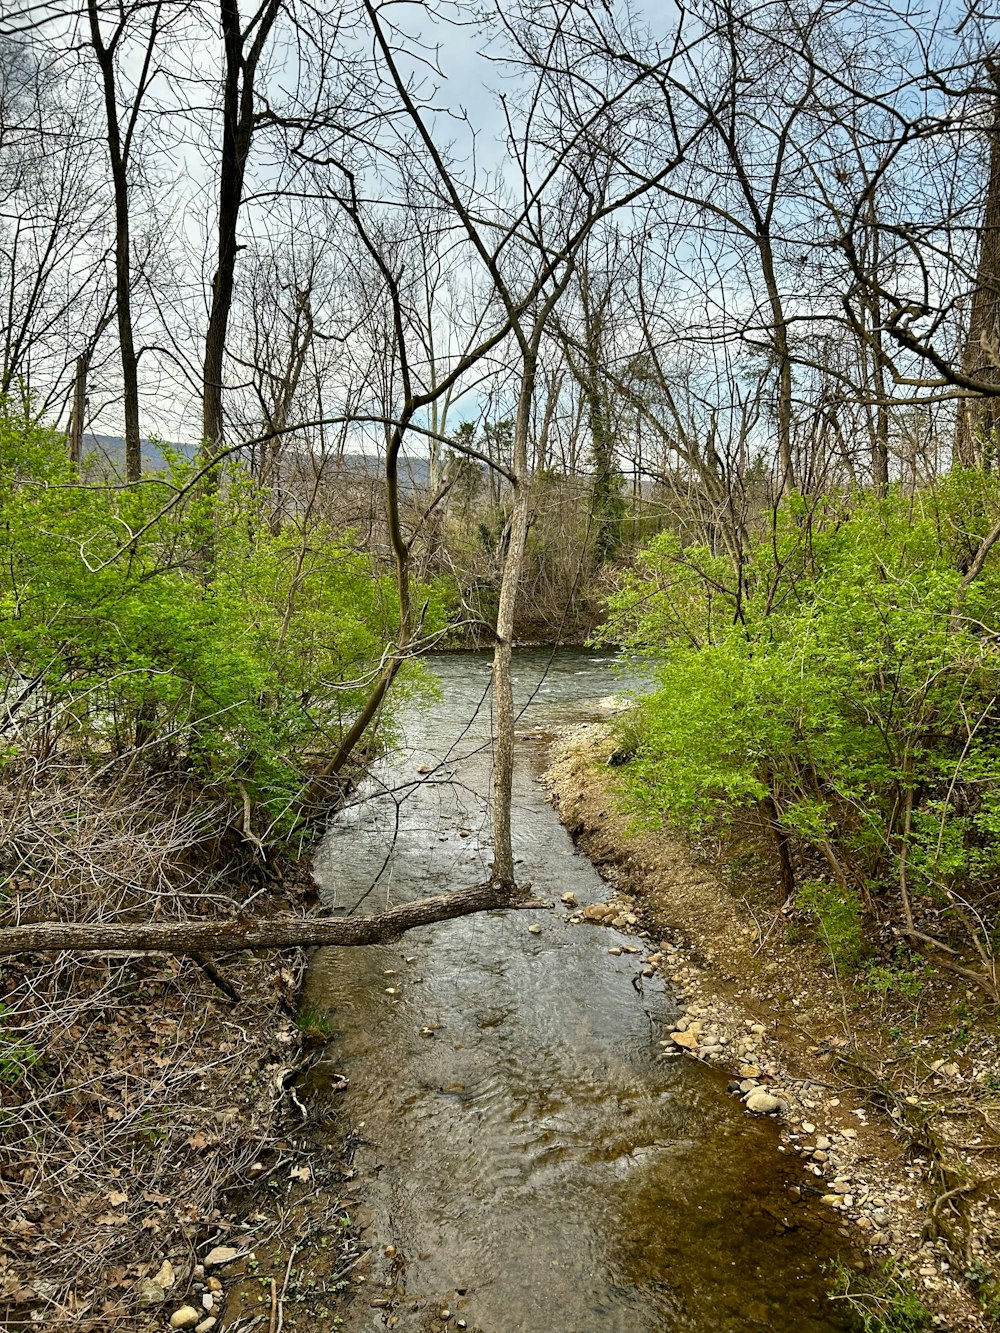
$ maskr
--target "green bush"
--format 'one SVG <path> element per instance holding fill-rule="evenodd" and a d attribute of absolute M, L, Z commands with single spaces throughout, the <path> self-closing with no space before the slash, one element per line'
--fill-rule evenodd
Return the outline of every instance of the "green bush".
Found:
<path fill-rule="evenodd" d="M 244 792 L 280 820 L 313 763 L 332 752 L 367 694 L 382 654 L 399 630 L 394 581 L 343 534 L 311 519 L 290 520 L 275 534 L 268 525 L 268 498 L 234 467 L 216 497 L 190 487 L 191 464 L 174 458 L 167 472 L 124 487 L 97 479 L 84 484 L 72 473 L 63 438 L 22 418 L 0 413 L 0 654 L 7 700 L 16 710 L 18 753 L 66 750 L 95 764 L 136 749 L 148 765 L 178 769 L 241 800 Z M 426 603 L 425 630 L 444 623 L 446 609 L 440 588 L 417 589 L 414 600 Z"/>
<path fill-rule="evenodd" d="M 862 962 L 869 948 L 864 931 L 860 904 L 857 897 L 846 890 L 821 882 L 810 882 L 801 886 L 798 895 L 799 905 L 815 916 L 824 942 L 837 968 L 855 968 Z"/>
<path fill-rule="evenodd" d="M 641 707 L 635 756 L 621 778 L 632 806 L 652 823 L 664 819 L 692 828 L 730 823 L 751 809 L 763 809 L 770 824 L 829 877 L 843 904 L 894 899 L 903 883 L 912 897 L 924 895 L 947 909 L 957 898 L 987 898 L 1000 870 L 1000 652 L 1000 563 L 995 550 L 976 579 L 961 586 L 980 542 L 1000 515 L 1000 486 L 993 475 L 956 472 L 922 495 L 839 496 L 809 506 L 795 496 L 739 560 L 663 535 L 650 544 L 612 599 L 604 635 L 653 660 L 659 688 Z"/>
<path fill-rule="evenodd" d="M 918 1295 L 911 1279 L 890 1260 L 883 1265 L 881 1271 L 859 1275 L 842 1266 L 835 1268 L 834 1298 L 846 1302 L 854 1314 L 863 1333 L 923 1333 L 932 1327 L 932 1315 Z"/>

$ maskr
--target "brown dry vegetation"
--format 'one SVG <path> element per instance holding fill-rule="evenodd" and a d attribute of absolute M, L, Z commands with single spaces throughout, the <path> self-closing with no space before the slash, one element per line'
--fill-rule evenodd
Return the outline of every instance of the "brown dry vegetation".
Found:
<path fill-rule="evenodd" d="M 0 1312 L 5 1327 L 140 1328 L 150 1326 L 172 1307 L 142 1309 L 142 1287 L 169 1259 L 176 1278 L 166 1298 L 180 1302 L 205 1247 L 238 1232 L 246 1242 L 265 1241 L 306 1149 L 296 1153 L 287 1131 L 303 1124 L 293 1087 L 305 1058 L 293 1006 L 304 961 L 301 950 L 256 955 L 245 951 L 218 959 L 112 952 L 95 955 L 24 955 L 4 961 L 0 975 Z M 295 908 L 312 889 L 249 858 L 229 826 L 234 813 L 221 804 L 127 769 L 94 775 L 66 761 L 27 768 L 5 789 L 0 814 L 10 918 L 97 921 L 190 919 L 228 913 Z"/>

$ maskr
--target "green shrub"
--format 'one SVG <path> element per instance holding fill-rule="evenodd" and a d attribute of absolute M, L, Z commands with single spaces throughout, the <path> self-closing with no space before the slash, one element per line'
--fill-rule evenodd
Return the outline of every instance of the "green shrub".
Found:
<path fill-rule="evenodd" d="M 881 1272 L 859 1275 L 844 1266 L 836 1266 L 833 1298 L 846 1301 L 855 1316 L 862 1333 L 923 1333 L 932 1327 L 932 1315 L 917 1294 L 912 1281 L 893 1261 L 883 1264 Z"/>
<path fill-rule="evenodd" d="M 908 892 L 946 907 L 957 898 L 985 898 L 1000 871 L 1000 551 L 994 550 L 976 580 L 962 587 L 973 554 L 1000 514 L 1000 484 L 994 475 L 956 472 L 922 495 L 838 496 L 812 504 L 794 496 L 737 560 L 663 534 L 649 545 L 611 599 L 605 636 L 652 660 L 659 687 L 636 714 L 640 742 L 620 781 L 633 809 L 651 823 L 665 819 L 692 828 L 729 823 L 756 809 L 805 857 L 830 869 L 843 898 L 896 900 L 903 872 Z"/>
<path fill-rule="evenodd" d="M 49 754 L 61 746 L 96 764 L 136 748 L 146 764 L 183 772 L 242 801 L 244 793 L 281 822 L 312 765 L 333 750 L 366 696 L 383 651 L 399 631 L 394 580 L 344 534 L 314 519 L 291 519 L 275 534 L 268 525 L 269 501 L 238 466 L 231 469 L 218 496 L 207 496 L 190 486 L 191 464 L 174 458 L 166 472 L 125 488 L 100 481 L 79 485 L 61 437 L 21 418 L 0 412 L 0 658 L 8 701 L 21 701 L 17 714 L 19 751 Z M 432 630 L 446 621 L 446 593 L 437 586 L 416 589 L 413 602 L 426 606 L 424 630 Z M 212 563 L 205 564 L 206 533 L 211 532 Z"/>
<path fill-rule="evenodd" d="M 821 882 L 811 882 L 801 886 L 798 895 L 798 904 L 815 916 L 821 935 L 835 965 L 839 968 L 854 968 L 859 965 L 869 948 L 864 931 L 860 904 L 857 898 L 843 889 Z"/>

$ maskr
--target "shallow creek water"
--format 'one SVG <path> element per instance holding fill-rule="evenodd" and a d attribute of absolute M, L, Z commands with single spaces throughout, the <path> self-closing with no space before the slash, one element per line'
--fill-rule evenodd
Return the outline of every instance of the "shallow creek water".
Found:
<path fill-rule="evenodd" d="M 486 914 L 412 932 L 397 945 L 317 951 L 307 986 L 306 1003 L 329 1014 L 335 1034 L 324 1063 L 350 1080 L 339 1104 L 364 1139 L 358 1162 L 375 1215 L 365 1236 L 376 1259 L 345 1319 L 349 1333 L 391 1326 L 403 1331 L 441 1329 L 441 1310 L 483 1333 L 805 1332 L 846 1328 L 825 1296 L 824 1264 L 845 1246 L 833 1216 L 814 1202 L 793 1202 L 788 1187 L 804 1183 L 796 1162 L 779 1153 L 776 1125 L 751 1118 L 726 1090 L 726 1076 L 687 1057 L 662 1058 L 660 1045 L 678 1011 L 659 978 L 642 979 L 640 955 L 611 956 L 609 947 L 638 942 L 603 927 L 569 925 L 558 897 L 571 889 L 582 904 L 607 896 L 596 869 L 572 845 L 536 780 L 545 755 L 538 733 L 597 715 L 599 698 L 621 687 L 607 656 L 521 652 L 514 659 L 521 718 L 513 824 L 520 875 L 556 910 Z M 325 901 L 333 910 L 364 910 L 482 881 L 490 861 L 486 799 L 490 770 L 489 663 L 481 654 L 437 658 L 441 699 L 406 712 L 401 748 L 372 776 L 363 801 L 337 815 L 313 867 Z"/>

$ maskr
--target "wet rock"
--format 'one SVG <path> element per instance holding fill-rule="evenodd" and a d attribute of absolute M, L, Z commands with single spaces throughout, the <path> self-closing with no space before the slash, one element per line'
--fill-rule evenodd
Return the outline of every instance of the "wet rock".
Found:
<path fill-rule="evenodd" d="M 615 916 L 615 909 L 605 903 L 588 904 L 582 911 L 581 916 L 583 920 L 599 924 L 604 924 Z"/>
<path fill-rule="evenodd" d="M 242 1253 L 237 1248 L 226 1246 L 217 1246 L 212 1249 L 203 1261 L 206 1268 L 221 1266 L 229 1263 L 236 1259 Z"/>
<path fill-rule="evenodd" d="M 179 1308 L 171 1317 L 169 1323 L 171 1329 L 194 1329 L 201 1320 L 201 1315 L 194 1307 L 185 1305 Z"/>
<path fill-rule="evenodd" d="M 749 1111 L 759 1114 L 773 1114 L 783 1110 L 784 1104 L 781 1099 L 761 1088 L 755 1088 L 745 1096 L 745 1105 Z"/>

